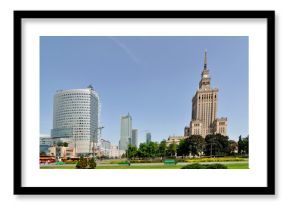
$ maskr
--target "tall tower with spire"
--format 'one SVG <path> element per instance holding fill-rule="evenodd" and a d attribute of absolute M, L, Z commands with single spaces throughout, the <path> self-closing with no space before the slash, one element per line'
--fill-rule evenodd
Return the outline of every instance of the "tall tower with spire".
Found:
<path fill-rule="evenodd" d="M 201 79 L 199 83 L 199 88 L 192 99 L 192 115 L 189 127 L 185 127 L 184 134 L 185 136 L 196 135 L 200 135 L 204 137 L 209 134 L 215 133 L 219 133 L 225 135 L 227 134 L 227 118 L 216 118 L 216 116 L 218 105 L 218 94 L 219 90 L 216 88 L 211 88 L 211 79 L 209 73 L 207 58 L 207 52 L 205 49 L 204 58 L 204 64 L 203 69 L 201 75 Z"/>

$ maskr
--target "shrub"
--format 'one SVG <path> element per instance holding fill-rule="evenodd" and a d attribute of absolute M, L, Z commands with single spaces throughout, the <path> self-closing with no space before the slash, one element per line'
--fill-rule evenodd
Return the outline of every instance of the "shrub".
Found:
<path fill-rule="evenodd" d="M 80 161 L 78 161 L 76 165 L 76 168 L 79 169 L 81 168 Z"/>
<path fill-rule="evenodd" d="M 226 166 L 222 164 L 205 164 L 193 163 L 195 164 L 190 164 L 183 167 L 180 169 L 227 169 L 227 166 Z"/>
<path fill-rule="evenodd" d="M 207 167 L 207 169 L 227 169 L 227 166 L 223 164 L 210 164 L 206 165 Z"/>
<path fill-rule="evenodd" d="M 96 167 L 96 163 L 94 158 L 91 158 L 88 163 L 89 165 L 90 170 L 91 169 L 95 169 Z"/>
<path fill-rule="evenodd" d="M 82 156 L 78 162 L 77 161 L 76 168 L 81 169 L 85 169 L 88 165 L 87 159 L 86 159 L 83 157 Z"/>
<path fill-rule="evenodd" d="M 204 167 L 203 165 L 196 163 L 188 165 L 187 165 L 181 168 L 182 169 L 205 169 L 205 165 Z"/>

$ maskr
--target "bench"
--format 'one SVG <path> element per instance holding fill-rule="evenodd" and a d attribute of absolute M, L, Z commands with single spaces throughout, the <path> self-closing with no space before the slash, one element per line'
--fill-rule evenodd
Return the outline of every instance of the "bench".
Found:
<path fill-rule="evenodd" d="M 126 161 L 122 161 L 122 162 L 117 163 L 121 165 L 126 165 L 130 166 L 130 162 Z"/>
<path fill-rule="evenodd" d="M 176 165 L 177 163 L 177 161 L 173 159 L 166 159 L 168 160 L 164 160 L 164 163 L 165 165 L 172 164 Z"/>

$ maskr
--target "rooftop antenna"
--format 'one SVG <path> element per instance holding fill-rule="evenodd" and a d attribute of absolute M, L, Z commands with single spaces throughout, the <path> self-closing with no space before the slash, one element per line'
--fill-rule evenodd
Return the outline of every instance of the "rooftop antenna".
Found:
<path fill-rule="evenodd" d="M 207 49 L 205 49 L 204 60 L 204 70 L 207 70 Z"/>

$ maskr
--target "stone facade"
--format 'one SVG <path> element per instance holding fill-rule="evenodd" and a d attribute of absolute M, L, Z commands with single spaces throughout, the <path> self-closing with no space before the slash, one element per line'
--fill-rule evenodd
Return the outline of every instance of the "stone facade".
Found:
<path fill-rule="evenodd" d="M 214 121 L 214 125 L 213 129 L 214 133 L 219 133 L 226 136 L 227 134 L 227 118 L 218 118 Z"/>
<path fill-rule="evenodd" d="M 185 127 L 184 132 L 184 136 L 196 135 L 200 135 L 204 137 L 209 134 L 215 133 L 219 133 L 223 135 L 227 135 L 227 118 L 217 118 L 216 114 L 218 106 L 218 94 L 219 90 L 216 88 L 211 88 L 211 79 L 209 75 L 209 71 L 207 65 L 207 53 L 205 50 L 204 66 L 203 70 L 201 74 L 201 79 L 199 83 L 199 88 L 196 93 L 192 99 L 192 115 L 191 120 L 189 124 L 189 127 Z"/>
<path fill-rule="evenodd" d="M 167 140 L 166 139 L 166 144 L 167 146 L 174 143 L 178 145 L 180 142 L 180 140 L 185 139 L 187 138 L 184 136 L 169 136 Z"/>

